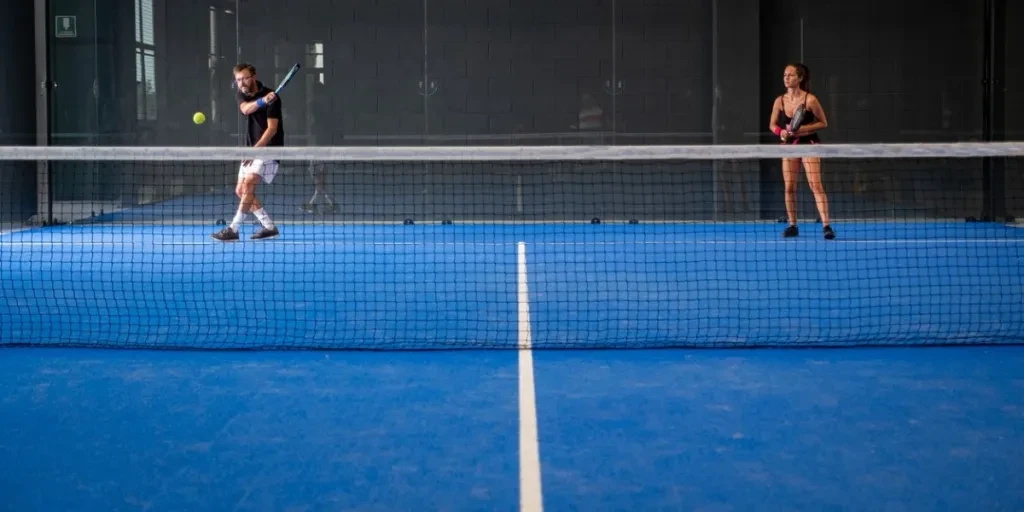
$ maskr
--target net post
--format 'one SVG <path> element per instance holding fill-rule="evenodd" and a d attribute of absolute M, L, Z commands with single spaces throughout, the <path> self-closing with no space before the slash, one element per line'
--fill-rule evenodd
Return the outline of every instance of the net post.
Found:
<path fill-rule="evenodd" d="M 1005 50 L 1002 44 L 1006 35 L 1004 15 L 1006 8 L 1006 0 L 984 0 L 985 18 L 984 26 L 983 87 L 983 140 L 989 142 L 1005 140 Z M 981 218 L 987 222 L 1001 221 L 1007 218 L 1005 195 L 1005 157 L 985 157 L 982 162 L 983 186 L 983 197 Z"/>
<path fill-rule="evenodd" d="M 34 0 L 35 49 L 35 72 L 36 82 L 39 87 L 36 98 L 36 146 L 49 146 L 49 99 L 50 91 L 54 84 L 50 81 L 49 70 L 49 45 L 48 2 L 44 0 Z M 51 183 L 49 166 L 46 160 L 36 161 L 36 197 L 35 218 L 41 220 L 40 224 L 50 224 L 53 220 Z"/>

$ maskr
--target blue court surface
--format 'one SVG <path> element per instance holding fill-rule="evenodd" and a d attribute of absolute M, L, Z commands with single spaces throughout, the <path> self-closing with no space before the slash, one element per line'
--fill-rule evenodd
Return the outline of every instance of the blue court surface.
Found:
<path fill-rule="evenodd" d="M 19 349 L 0 351 L 0 374 L 5 390 L 0 401 L 0 482 L 3 488 L 2 510 L 516 510 L 522 501 L 521 466 L 538 475 L 545 510 L 1019 510 L 1024 504 L 1024 377 L 1024 350 L 1016 347 L 943 348 L 702 350 L 536 351 L 534 365 L 539 464 L 521 464 L 518 424 L 531 412 L 520 413 L 516 351 L 394 352 L 161 352 Z"/>
<path fill-rule="evenodd" d="M 1024 507 L 1024 377 L 1024 269 L 1024 230 L 997 223 L 836 223 L 839 240 L 825 241 L 812 223 L 797 240 L 781 240 L 779 224 L 284 225 L 280 240 L 221 244 L 208 239 L 217 226 L 67 226 L 0 234 L 0 347 L 0 479 L 0 510 L 701 510 L 1018 510 Z"/>

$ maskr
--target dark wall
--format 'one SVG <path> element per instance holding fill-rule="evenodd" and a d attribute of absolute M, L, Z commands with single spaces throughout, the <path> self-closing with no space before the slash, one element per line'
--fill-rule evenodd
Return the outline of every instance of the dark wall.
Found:
<path fill-rule="evenodd" d="M 2 98 L 4 115 L 0 116 L 0 145 L 33 144 L 35 139 L 35 105 L 37 89 L 34 85 L 34 53 L 33 11 L 31 3 L 19 2 L 9 7 L 6 16 L 0 18 L 0 88 L 3 92 Z"/>
<path fill-rule="evenodd" d="M 1024 32 L 1020 29 L 1024 24 L 1024 2 L 1007 0 L 1005 21 L 1006 37 L 1002 49 L 1005 53 L 1004 67 L 1006 71 L 1004 87 L 1005 95 L 1005 125 L 1007 140 L 1024 140 L 1024 76 Z M 1006 195 L 1006 206 L 1009 214 L 1019 219 L 1024 219 L 1024 158 L 1007 159 L 1005 169 Z"/>
<path fill-rule="evenodd" d="M 571 0 L 553 4 L 539 0 L 411 0 L 335 2 L 316 0 L 298 6 L 265 0 L 240 3 L 226 0 L 215 6 L 215 53 L 211 59 L 211 2 L 182 2 L 169 9 L 166 0 L 155 0 L 159 82 L 158 140 L 180 143 L 220 143 L 238 128 L 229 69 L 240 58 L 256 65 L 263 80 L 272 84 L 297 60 L 306 68 L 286 93 L 286 127 L 292 144 L 381 144 L 417 142 L 425 135 L 448 136 L 464 144 L 467 136 L 504 136 L 508 142 L 709 143 L 713 140 L 713 0 Z M 719 83 L 759 81 L 757 110 L 762 117 L 779 91 L 782 65 L 801 58 L 801 17 L 804 61 L 813 68 L 815 89 L 830 113 L 829 141 L 970 140 L 981 136 L 981 88 L 982 12 L 980 4 L 948 0 L 907 2 L 894 6 L 880 0 L 859 2 L 778 0 L 742 9 L 725 7 L 726 17 L 761 16 L 760 31 L 730 29 L 718 32 L 718 50 L 741 47 L 756 58 L 741 69 L 725 68 Z M 599 112 L 600 127 L 580 130 L 579 117 L 585 101 Z M 190 123 L 195 110 L 205 111 L 210 122 L 200 128 Z M 321 44 L 323 69 L 316 69 L 314 44 Z M 745 136 L 766 135 L 761 126 Z M 749 100 L 725 97 L 725 101 L 750 104 Z M 525 134 L 550 134 L 533 140 Z"/>
<path fill-rule="evenodd" d="M 1005 90 L 1005 104 L 1007 138 L 1011 140 L 1024 140 L 1024 109 L 1024 53 L 1024 30 L 1019 29 L 1024 25 L 1024 2 L 1008 0 L 1006 6 L 1006 15 L 1005 19 L 1006 37 L 1002 49 L 1005 53 L 1005 67 L 1006 71 Z"/>
<path fill-rule="evenodd" d="M 711 3 L 713 15 L 710 30 L 712 37 L 712 82 L 713 90 L 712 135 L 714 144 L 750 144 L 758 142 L 762 131 L 760 94 L 762 79 L 760 63 L 760 2 L 756 0 L 716 0 Z M 716 220 L 747 219 L 760 213 L 761 187 L 759 176 L 761 162 L 754 160 L 725 161 L 715 161 L 712 185 Z"/>
<path fill-rule="evenodd" d="M 133 142 L 136 130 L 136 66 L 134 38 L 134 3 L 121 0 L 51 0 L 48 23 L 50 50 L 49 74 L 55 84 L 50 96 L 50 120 L 53 133 L 51 144 L 59 145 L 116 145 Z M 75 37 L 57 38 L 53 32 L 53 25 L 57 15 L 75 16 L 78 31 Z"/>
<path fill-rule="evenodd" d="M 474 142 L 466 136 L 498 136 L 508 140 L 512 134 L 551 134 L 538 141 L 609 143 L 608 132 L 654 134 L 628 137 L 629 142 L 711 142 L 711 12 L 709 0 L 666 2 L 645 1 L 575 0 L 553 4 L 539 0 L 429 0 L 401 0 L 389 2 L 357 1 L 341 4 L 320 0 L 297 6 L 275 2 L 245 2 L 237 13 L 237 33 L 222 6 L 218 27 L 219 49 L 216 85 L 230 84 L 230 66 L 235 61 L 233 38 L 237 36 L 241 59 L 253 63 L 264 82 L 273 83 L 297 60 L 305 65 L 302 77 L 290 86 L 285 97 L 285 127 L 293 144 L 312 143 L 384 144 L 418 142 L 426 135 L 448 136 L 458 143 Z M 184 3 L 172 10 L 160 8 L 161 43 L 176 50 L 162 59 L 162 73 L 184 83 L 208 83 L 209 4 L 190 6 Z M 193 110 L 212 109 L 211 93 L 204 85 L 167 98 L 168 108 L 181 110 L 167 136 L 178 141 L 194 137 L 195 127 L 186 126 Z M 596 108 L 599 125 L 581 127 L 580 114 L 585 107 Z M 322 44 L 323 69 L 316 69 L 314 45 Z M 199 130 L 224 129 L 213 124 Z"/>
<path fill-rule="evenodd" d="M 763 40 L 773 42 L 763 46 L 765 59 L 762 63 L 767 88 L 763 98 L 766 127 L 771 103 L 782 92 L 781 77 L 786 63 L 800 60 L 800 20 L 803 19 L 803 59 L 812 71 L 812 88 L 826 109 L 830 125 L 823 137 L 826 141 L 849 142 L 952 141 L 981 138 L 982 94 L 983 11 L 982 2 L 963 2 L 952 0 L 918 0 L 895 2 L 882 0 L 801 2 L 796 0 L 775 0 L 763 9 Z"/>
<path fill-rule="evenodd" d="M 32 2 L 15 2 L 8 6 L 6 16 L 0 18 L 0 91 L 4 91 L 0 98 L 0 112 L 0 145 L 32 145 L 35 141 L 35 95 L 38 90 L 34 85 L 34 55 L 31 50 L 34 46 Z M 35 211 L 35 165 L 28 163 L 5 162 L 0 165 L 0 222 L 23 221 Z"/>
<path fill-rule="evenodd" d="M 980 139 L 982 132 L 983 3 L 946 0 L 892 3 L 880 1 L 624 0 L 414 0 L 282 3 L 267 0 L 206 2 L 153 0 L 156 89 L 152 98 L 141 98 L 135 78 L 134 3 L 109 0 L 52 0 L 52 6 L 82 11 L 79 40 L 54 42 L 52 67 L 60 86 L 54 94 L 54 126 L 58 140 L 101 144 L 210 145 L 237 144 L 240 125 L 230 68 L 241 59 L 253 63 L 266 83 L 273 86 L 295 61 L 305 68 L 284 94 L 288 144 L 684 144 L 773 142 L 766 129 L 772 99 L 779 94 L 784 63 L 802 59 L 813 69 L 813 88 L 826 109 L 831 126 L 821 135 L 826 142 L 956 141 Z M 874 203 L 886 215 L 913 204 L 939 216 L 977 215 L 981 200 L 980 162 L 915 162 L 912 168 L 891 169 L 891 162 L 827 162 L 826 183 L 839 212 Z M 770 161 L 751 169 L 733 162 L 701 180 L 700 191 L 750 207 L 761 217 L 776 217 L 782 212 L 779 163 Z M 1007 110 L 1021 110 L 1020 31 L 1021 5 L 1007 2 Z M 165 190 L 166 173 L 153 173 L 119 188 Z M 802 212 L 814 216 L 809 192 L 802 184 Z M 1018 117 L 1006 116 L 1010 135 L 1024 133 Z M 1007 167 L 1007 185 L 1020 184 L 1019 167 Z M 205 112 L 209 122 L 199 127 L 190 121 L 193 111 Z M 232 181 L 230 170 L 214 181 Z M 83 180 L 97 182 L 87 173 L 75 173 Z M 592 126 L 581 126 L 590 111 Z"/>
<path fill-rule="evenodd" d="M 802 58 L 813 69 L 815 89 L 828 111 L 831 123 L 826 140 L 849 142 L 973 139 L 981 136 L 981 90 L 982 12 L 981 3 L 921 0 L 892 4 L 879 0 L 857 2 L 777 0 L 739 7 L 725 0 L 571 0 L 552 3 L 539 0 L 413 0 L 336 2 L 316 0 L 297 5 L 266 1 L 169 2 L 153 1 L 157 75 L 156 119 L 138 123 L 133 35 L 134 3 L 109 0 L 52 0 L 52 9 L 79 13 L 79 38 L 53 41 L 53 71 L 61 86 L 54 95 L 54 119 L 59 138 L 103 133 L 102 141 L 173 143 L 220 143 L 225 133 L 236 133 L 239 125 L 232 89 L 231 66 L 240 58 L 256 65 L 265 81 L 273 84 L 292 63 L 300 60 L 306 68 L 286 93 L 287 129 L 297 144 L 316 131 L 318 144 L 361 141 L 376 136 L 562 134 L 581 131 L 579 117 L 585 95 L 591 99 L 601 126 L 589 131 L 618 131 L 616 142 L 712 142 L 713 58 L 717 52 L 757 55 L 741 66 L 719 68 L 719 108 L 740 103 L 766 117 L 772 100 L 779 92 L 782 65 Z M 761 17 L 758 31 L 741 23 L 718 31 L 715 48 L 712 14 L 714 4 L 724 4 L 722 18 Z M 726 88 L 758 81 L 757 105 Z M 194 110 L 206 111 L 209 122 L 198 128 L 189 121 Z M 316 69 L 313 45 L 322 44 L 323 69 Z M 1008 21 L 1008 50 L 1017 35 Z M 1010 1 L 1008 20 L 1021 9 Z M 767 135 L 762 126 L 745 136 Z M 1008 108 L 1019 100 L 1009 91 Z"/>
<path fill-rule="evenodd" d="M 138 99 L 136 73 L 134 3 L 121 0 L 51 0 L 47 18 L 49 49 L 49 76 L 54 85 L 49 94 L 50 144 L 55 145 L 86 145 L 107 146 L 139 143 L 140 125 L 137 117 Z M 53 201 L 114 201 L 120 197 L 123 190 L 131 188 L 129 176 L 111 170 L 108 164 L 54 163 L 49 166 Z M 75 16 L 77 33 L 72 37 L 56 37 L 54 26 L 56 16 Z"/>
<path fill-rule="evenodd" d="M 176 2 L 164 0 L 154 0 L 154 14 L 156 26 L 156 42 L 158 49 L 174 48 L 170 51 L 162 51 L 157 60 L 157 79 L 162 91 L 158 96 L 157 122 L 152 124 L 153 135 L 160 145 L 235 145 L 239 140 L 231 135 L 239 131 L 240 117 L 233 95 L 232 68 L 236 64 L 239 44 L 237 27 L 240 21 L 234 1 L 195 2 Z M 192 114 L 198 111 L 203 111 L 208 120 L 199 127 L 192 122 Z M 254 47 L 251 41 L 242 41 L 241 45 L 251 53 L 264 53 L 266 49 Z"/>

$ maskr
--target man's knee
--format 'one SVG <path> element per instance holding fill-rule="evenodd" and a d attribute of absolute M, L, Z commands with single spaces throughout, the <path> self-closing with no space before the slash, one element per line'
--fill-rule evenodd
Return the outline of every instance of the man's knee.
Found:
<path fill-rule="evenodd" d="M 245 177 L 243 182 L 243 186 L 247 191 L 251 191 L 255 189 L 258 184 L 261 183 L 261 177 L 257 174 L 250 174 Z"/>
<path fill-rule="evenodd" d="M 236 186 L 236 194 L 240 197 L 254 192 L 256 187 L 260 182 L 260 178 L 258 175 L 250 174 L 240 180 Z"/>

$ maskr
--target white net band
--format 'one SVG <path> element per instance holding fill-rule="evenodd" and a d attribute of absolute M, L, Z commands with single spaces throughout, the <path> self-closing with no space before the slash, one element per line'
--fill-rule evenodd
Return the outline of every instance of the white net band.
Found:
<path fill-rule="evenodd" d="M 415 146 L 396 147 L 360 146 L 292 146 L 268 148 L 228 147 L 142 147 L 126 146 L 95 147 L 61 146 L 0 146 L 0 161 L 234 161 L 244 159 L 350 161 L 609 161 L 696 160 L 732 160 L 778 158 L 817 157 L 833 159 L 888 158 L 971 158 L 1024 156 L 1024 142 L 971 142 L 963 143 L 766 145 L 689 145 L 633 146 Z"/>

